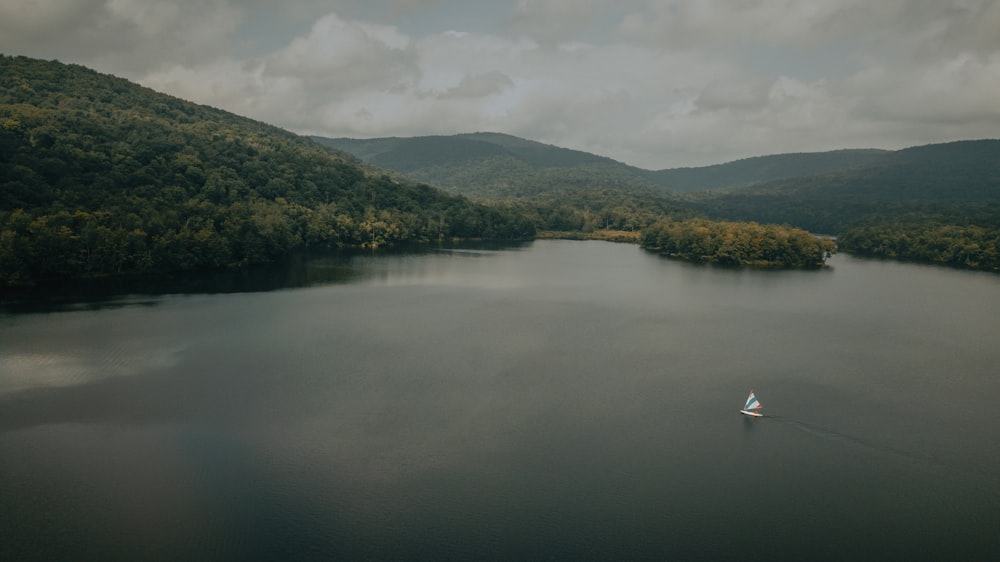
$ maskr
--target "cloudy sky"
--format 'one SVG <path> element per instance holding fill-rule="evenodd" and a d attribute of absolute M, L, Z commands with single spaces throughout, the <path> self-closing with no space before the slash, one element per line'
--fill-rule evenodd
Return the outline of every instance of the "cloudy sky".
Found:
<path fill-rule="evenodd" d="M 650 169 L 712 164 L 755 155 L 862 147 L 895 148 L 960 139 L 1000 137 L 1000 0 L 280 0 L 3 0 L 0 4 L 0 52 L 78 63 L 190 100 L 242 114 L 304 134 L 359 137 L 398 136 L 496 131 L 596 153 Z"/>

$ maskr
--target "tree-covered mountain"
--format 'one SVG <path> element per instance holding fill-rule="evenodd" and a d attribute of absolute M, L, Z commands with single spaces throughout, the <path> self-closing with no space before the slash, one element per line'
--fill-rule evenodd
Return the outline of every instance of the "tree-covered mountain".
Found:
<path fill-rule="evenodd" d="M 647 172 L 643 174 L 652 181 L 673 191 L 682 192 L 733 189 L 778 180 L 811 176 L 863 167 L 874 162 L 888 151 L 873 149 L 845 149 L 825 152 L 779 154 L 747 158 L 721 164 L 699 167 L 686 167 Z"/>
<path fill-rule="evenodd" d="M 867 164 L 886 151 L 862 149 L 813 153 L 783 154 L 750 158 L 711 166 L 657 170 L 646 170 L 590 153 L 553 146 L 499 133 L 473 133 L 447 136 L 433 136 L 362 139 L 312 137 L 318 142 L 347 152 L 373 164 L 455 192 L 486 199 L 497 199 L 531 196 L 568 187 L 614 188 L 620 190 L 654 193 L 730 189 L 784 178 L 801 177 L 849 169 Z"/>
<path fill-rule="evenodd" d="M 505 134 L 481 133 L 403 138 L 357 139 L 312 137 L 322 144 L 353 154 L 373 165 L 392 170 L 450 191 L 489 201 L 502 201 L 504 205 L 527 215 L 539 230 L 592 232 L 596 228 L 637 232 L 665 216 L 682 218 L 691 216 L 691 212 L 676 203 L 662 187 L 641 177 L 644 171 L 602 156 L 540 143 Z"/>
<path fill-rule="evenodd" d="M 313 137 L 317 142 L 352 154 L 374 165 L 402 173 L 417 180 L 457 193 L 488 200 L 524 198 L 567 189 L 613 189 L 619 191 L 654 193 L 661 191 L 661 186 L 644 177 L 644 171 L 607 158 L 580 151 L 557 147 L 498 133 L 472 133 L 447 136 L 429 136 L 402 138 L 354 139 Z"/>
<path fill-rule="evenodd" d="M 719 218 L 793 224 L 816 232 L 841 233 L 852 227 L 873 222 L 892 222 L 900 217 L 924 214 L 976 223 L 997 223 L 1000 216 L 1000 140 L 972 140 L 914 147 L 882 154 L 864 166 L 840 172 L 769 182 L 725 193 L 704 194 L 693 200 L 693 206 L 700 211 Z"/>
<path fill-rule="evenodd" d="M 375 245 L 452 237 L 519 238 L 533 236 L 533 224 L 509 209 L 472 203 L 468 199 L 370 170 L 354 158 L 278 128 L 212 108 L 193 104 L 81 66 L 0 55 L 0 285 L 30 284 L 53 278 L 203 268 L 268 261 L 298 246 L 338 246 Z"/>

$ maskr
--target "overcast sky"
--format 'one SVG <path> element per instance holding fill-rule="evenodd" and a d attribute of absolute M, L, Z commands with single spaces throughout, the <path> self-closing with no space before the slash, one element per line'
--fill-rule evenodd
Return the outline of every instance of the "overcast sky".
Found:
<path fill-rule="evenodd" d="M 1 0 L 0 5 L 0 52 L 83 64 L 189 100 L 218 107 L 305 134 L 358 137 L 399 136 L 495 131 L 600 154 L 649 169 L 712 164 L 755 155 L 864 147 L 897 148 L 951 140 L 1000 137 L 1000 0 L 464 0 Z"/>

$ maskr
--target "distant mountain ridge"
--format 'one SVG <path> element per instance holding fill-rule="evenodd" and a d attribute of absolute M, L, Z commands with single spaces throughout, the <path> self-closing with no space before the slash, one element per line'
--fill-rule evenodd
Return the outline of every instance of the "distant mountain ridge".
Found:
<path fill-rule="evenodd" d="M 613 187 L 624 190 L 684 192 L 738 188 L 781 179 L 809 176 L 868 165 L 889 151 L 873 149 L 849 149 L 826 152 L 785 154 L 749 158 L 711 166 L 657 170 L 648 170 L 628 165 L 607 157 L 541 143 L 501 133 L 479 132 L 446 136 L 396 137 L 365 139 L 312 137 L 316 142 L 350 153 L 367 162 L 452 191 L 484 198 L 505 198 L 531 195 L 569 185 L 577 187 L 589 180 L 597 187 Z"/>
<path fill-rule="evenodd" d="M 647 176 L 657 183 L 673 190 L 681 192 L 738 188 L 787 178 L 804 177 L 846 170 L 872 164 L 890 151 L 875 149 L 843 149 L 834 151 L 807 153 L 791 153 L 752 157 L 724 163 L 700 167 L 682 167 L 649 172 Z"/>
<path fill-rule="evenodd" d="M 552 198 L 561 193 L 632 193 L 667 199 L 713 218 L 793 225 L 819 232 L 834 234 L 868 221 L 911 213 L 936 213 L 980 223 L 996 223 L 1000 206 L 1000 140 L 990 139 L 933 144 L 892 151 L 873 149 L 849 149 L 826 152 L 781 154 L 749 158 L 711 166 L 650 171 L 630 166 L 609 158 L 496 133 L 475 133 L 449 136 L 369 139 L 314 139 L 372 163 L 449 190 L 486 199 Z"/>
<path fill-rule="evenodd" d="M 930 214 L 954 221 L 983 224 L 996 224 L 1000 218 L 1000 140 L 986 139 L 951 142 L 914 147 L 884 153 L 864 166 L 812 176 L 771 181 L 725 193 L 707 194 L 692 203 L 696 209 L 714 217 L 738 220 L 793 224 L 817 232 L 836 233 L 873 220 L 890 220 L 912 213 Z"/>
<path fill-rule="evenodd" d="M 512 156 L 529 164 L 541 167 L 570 167 L 600 164 L 623 165 L 610 158 L 536 142 L 505 134 L 480 132 L 445 136 L 395 137 L 371 139 L 328 139 L 321 137 L 312 137 L 321 143 L 353 154 L 374 164 L 405 173 L 431 166 L 495 156 Z"/>
<path fill-rule="evenodd" d="M 352 154 L 370 164 L 404 174 L 414 179 L 454 192 L 486 199 L 504 199 L 525 197 L 567 188 L 578 188 L 585 184 L 597 188 L 612 187 L 626 191 L 653 192 L 662 190 L 656 182 L 644 176 L 646 172 L 606 157 L 545 144 L 505 134 L 481 132 L 446 136 L 398 137 L 364 139 L 311 137 L 316 141 L 326 146 Z"/>

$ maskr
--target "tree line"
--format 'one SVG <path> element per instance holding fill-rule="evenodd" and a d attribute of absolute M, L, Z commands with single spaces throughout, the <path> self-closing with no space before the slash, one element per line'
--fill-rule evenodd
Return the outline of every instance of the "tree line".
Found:
<path fill-rule="evenodd" d="M 993 271 L 1000 271 L 1000 225 L 948 224 L 929 218 L 921 220 L 912 218 L 908 221 L 898 221 L 866 225 L 850 229 L 838 238 L 838 244 L 842 248 L 858 255 L 934 263 L 962 268 Z"/>

